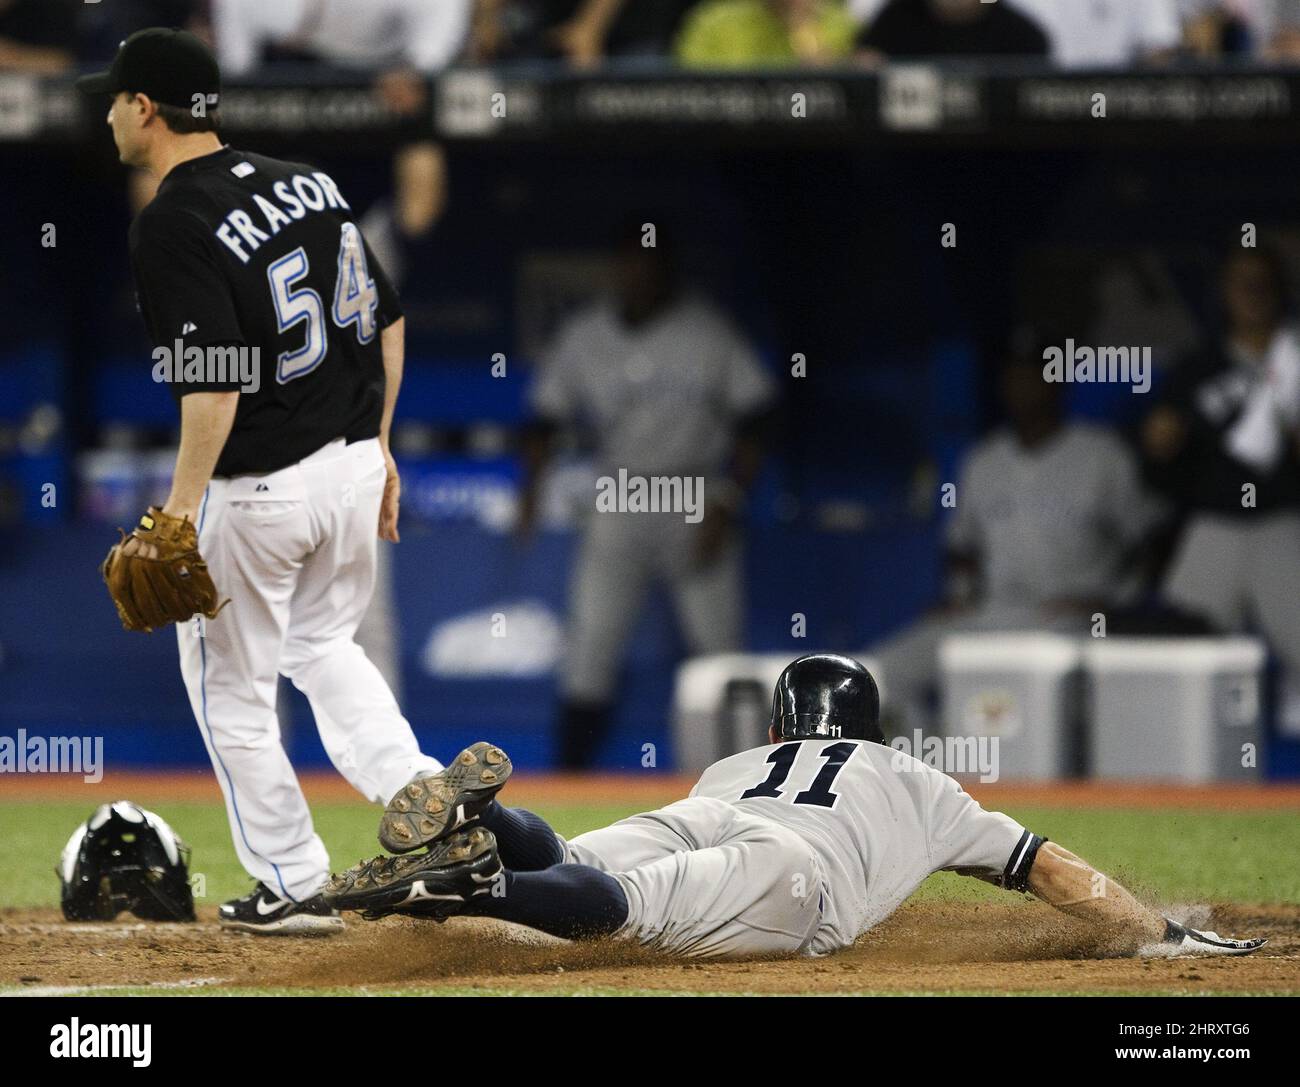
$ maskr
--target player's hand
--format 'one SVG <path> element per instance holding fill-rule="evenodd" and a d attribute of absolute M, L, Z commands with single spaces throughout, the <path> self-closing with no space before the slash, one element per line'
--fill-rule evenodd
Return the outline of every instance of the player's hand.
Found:
<path fill-rule="evenodd" d="M 160 552 L 153 543 L 143 539 L 134 532 L 125 538 L 120 545 L 120 553 L 125 556 L 138 556 L 144 559 L 158 559 Z M 161 512 L 169 516 L 186 519 L 197 525 L 197 510 L 189 508 L 185 508 L 170 501 L 162 507 Z"/>
<path fill-rule="evenodd" d="M 145 559 L 157 559 L 158 551 L 155 545 L 143 540 L 133 534 L 126 537 L 121 544 L 120 553 L 125 556 L 138 556 Z"/>
<path fill-rule="evenodd" d="M 400 476 L 394 459 L 389 451 L 385 450 L 386 476 L 378 523 L 378 534 L 380 538 L 395 543 L 400 542 L 398 527 L 401 487 Z"/>
<path fill-rule="evenodd" d="M 1150 458 L 1160 463 L 1167 463 L 1173 460 L 1183 448 L 1187 434 L 1187 426 L 1179 412 L 1167 406 L 1162 406 L 1155 409 L 1143 423 L 1141 435 L 1143 447 Z"/>
<path fill-rule="evenodd" d="M 520 489 L 514 529 L 515 543 L 522 548 L 530 544 L 537 530 L 538 518 L 538 496 L 535 487 L 525 486 Z"/>
<path fill-rule="evenodd" d="M 1248 954 L 1267 943 L 1266 938 L 1234 939 L 1222 937 L 1211 931 L 1200 931 L 1166 919 L 1166 933 L 1157 953 L 1171 957 L 1192 956 L 1234 956 Z"/>

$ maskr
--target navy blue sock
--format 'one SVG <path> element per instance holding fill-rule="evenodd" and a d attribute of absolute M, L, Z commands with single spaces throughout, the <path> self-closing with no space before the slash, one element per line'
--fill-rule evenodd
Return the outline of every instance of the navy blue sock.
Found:
<path fill-rule="evenodd" d="M 478 818 L 483 826 L 495 835 L 502 864 L 508 869 L 525 872 L 547 869 L 563 860 L 564 851 L 557 836 L 545 821 L 532 812 L 519 808 L 508 808 L 493 800 Z"/>
<path fill-rule="evenodd" d="M 504 871 L 504 891 L 472 899 L 468 912 L 521 924 L 567 939 L 592 938 L 612 934 L 626 922 L 629 909 L 625 893 L 615 878 L 595 868 L 579 864 L 558 864 L 541 871 L 523 872 Z"/>

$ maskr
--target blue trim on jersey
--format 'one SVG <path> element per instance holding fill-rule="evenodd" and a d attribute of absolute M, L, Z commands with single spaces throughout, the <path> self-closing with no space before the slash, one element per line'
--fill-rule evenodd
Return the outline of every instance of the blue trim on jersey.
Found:
<path fill-rule="evenodd" d="M 364 345 L 372 343 L 378 331 L 375 318 L 379 300 L 374 280 L 369 275 L 364 246 L 359 230 L 354 223 L 347 222 L 342 225 L 335 293 L 332 314 L 335 325 L 345 332 L 349 324 L 355 323 L 358 341 Z M 359 298 L 363 300 L 366 312 L 359 306 L 354 307 L 350 316 L 341 317 L 341 308 L 344 303 L 353 303 Z M 369 336 L 364 333 L 367 324 L 370 328 Z M 361 275 L 357 275 L 358 265 Z M 353 244 L 348 245 L 351 237 Z"/>
<path fill-rule="evenodd" d="M 218 750 L 208 719 L 206 689 L 206 638 L 200 635 L 201 674 L 200 676 L 202 724 L 207 734 L 210 748 L 228 784 L 231 807 L 240 835 L 249 851 L 257 858 L 272 866 L 283 897 L 293 902 L 298 903 L 287 892 L 278 865 L 269 861 L 254 850 L 248 840 L 238 809 L 233 780 Z M 201 535 L 206 513 L 206 509 L 211 485 L 205 491 L 200 513 L 197 532 Z"/>

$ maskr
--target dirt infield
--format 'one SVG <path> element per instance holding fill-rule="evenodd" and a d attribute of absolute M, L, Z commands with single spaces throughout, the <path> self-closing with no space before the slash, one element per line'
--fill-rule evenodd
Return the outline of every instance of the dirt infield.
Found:
<path fill-rule="evenodd" d="M 103 925 L 65 924 L 54 910 L 7 911 L 0 915 L 0 989 L 50 994 L 71 987 L 196 987 L 203 992 L 256 988 L 370 992 L 424 990 L 561 993 L 594 991 L 785 993 L 923 992 L 1300 993 L 1300 908 L 1231 906 L 1187 917 L 1234 934 L 1267 935 L 1271 942 L 1259 954 L 1239 959 L 1099 959 L 1080 925 L 1035 902 L 1008 905 L 928 903 L 908 905 L 845 952 L 819 959 L 726 963 L 673 960 L 619 944 L 569 945 L 505 925 L 473 919 L 455 919 L 444 925 L 393 918 L 370 924 L 352 918 L 345 933 L 326 939 L 260 938 L 221 932 L 209 909 L 197 925 L 115 923 Z"/>
<path fill-rule="evenodd" d="M 964 787 L 983 805 L 998 808 L 1014 805 L 1153 809 L 1157 808 L 1225 811 L 1300 810 L 1300 783 L 1187 785 L 1179 783 L 1062 781 L 987 783 L 960 778 Z M 209 769 L 167 772 L 107 771 L 102 780 L 88 787 L 78 775 L 42 774 L 6 775 L 5 796 L 8 800 L 33 801 L 66 799 L 70 793 L 90 797 L 92 804 L 129 795 L 149 803 L 184 801 L 223 802 L 216 778 Z M 643 773 L 565 774 L 516 773 L 510 781 L 510 804 L 574 804 L 591 803 L 657 806 L 685 797 L 698 779 L 693 775 L 651 772 Z M 309 802 L 358 801 L 358 794 L 338 774 L 321 771 L 298 775 Z"/>

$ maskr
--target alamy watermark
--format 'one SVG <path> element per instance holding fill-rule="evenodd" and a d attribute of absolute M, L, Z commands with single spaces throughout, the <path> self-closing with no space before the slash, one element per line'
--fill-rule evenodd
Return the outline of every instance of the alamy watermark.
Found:
<path fill-rule="evenodd" d="M 103 777 L 103 736 L 59 736 L 47 737 L 28 734 L 26 729 L 19 728 L 16 737 L 7 735 L 0 736 L 0 773 L 80 773 L 85 783 L 98 783 Z"/>
<path fill-rule="evenodd" d="M 995 736 L 924 736 L 920 729 L 914 729 L 911 737 L 897 735 L 888 745 L 898 753 L 891 759 L 891 769 L 902 773 L 912 767 L 904 756 L 911 756 L 930 768 L 949 774 L 978 774 L 980 782 L 989 783 L 999 779 L 1000 738 Z"/>
<path fill-rule="evenodd" d="M 1131 393 L 1148 393 L 1151 387 L 1152 363 L 1152 351 L 1151 347 L 1096 347 L 1077 345 L 1071 337 L 1065 341 L 1064 347 L 1050 346 L 1043 350 L 1043 379 L 1048 382 L 1079 383 L 1126 383 L 1132 385 Z"/>
<path fill-rule="evenodd" d="M 645 476 L 629 475 L 626 469 L 619 469 L 617 477 L 603 476 L 597 479 L 596 511 L 601 512 L 627 512 L 682 513 L 686 523 L 697 524 L 703 519 L 704 477 L 678 476 Z"/>
<path fill-rule="evenodd" d="M 89 1058 L 130 1059 L 134 1067 L 148 1067 L 151 1063 L 151 1024 L 124 1023 L 114 1024 L 84 1023 L 77 1017 L 71 1017 L 68 1023 L 56 1023 L 50 1029 L 49 1055 L 53 1058 Z"/>
<path fill-rule="evenodd" d="M 226 384 L 240 382 L 240 392 L 256 393 L 261 385 L 261 369 L 260 346 L 185 346 L 183 340 L 178 337 L 172 347 L 160 346 L 154 349 L 151 356 L 154 361 L 152 376 L 156 382 L 174 384 Z"/>

